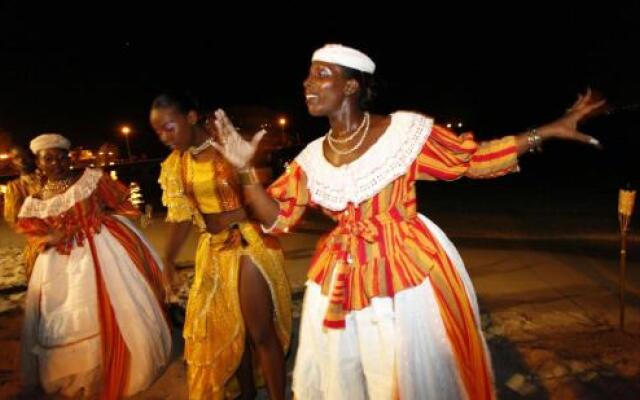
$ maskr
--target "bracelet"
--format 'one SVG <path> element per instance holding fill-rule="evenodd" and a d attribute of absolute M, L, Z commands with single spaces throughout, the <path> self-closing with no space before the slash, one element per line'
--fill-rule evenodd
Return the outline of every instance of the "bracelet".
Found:
<path fill-rule="evenodd" d="M 532 128 L 527 134 L 527 142 L 529 147 L 529 151 L 530 153 L 539 152 L 537 153 L 542 152 L 542 139 L 535 128 Z"/>
<path fill-rule="evenodd" d="M 252 185 L 259 184 L 260 182 L 259 178 L 255 169 L 256 168 L 247 168 L 249 169 L 239 171 L 238 174 L 239 180 L 242 186 L 243 185 Z"/>

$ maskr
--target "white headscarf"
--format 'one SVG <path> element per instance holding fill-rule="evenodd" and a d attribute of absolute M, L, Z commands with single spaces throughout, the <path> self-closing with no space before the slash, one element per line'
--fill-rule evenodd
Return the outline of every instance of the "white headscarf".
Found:
<path fill-rule="evenodd" d="M 313 53 L 312 61 L 321 61 L 339 65 L 357 70 L 368 73 L 373 74 L 375 70 L 375 63 L 365 54 L 358 50 L 338 44 L 328 44 Z"/>
<path fill-rule="evenodd" d="M 31 140 L 30 144 L 30 148 L 33 153 L 36 154 L 41 150 L 53 148 L 57 148 L 67 150 L 70 148 L 70 143 L 68 139 L 61 135 L 52 133 L 48 133 L 46 134 L 42 134 Z"/>

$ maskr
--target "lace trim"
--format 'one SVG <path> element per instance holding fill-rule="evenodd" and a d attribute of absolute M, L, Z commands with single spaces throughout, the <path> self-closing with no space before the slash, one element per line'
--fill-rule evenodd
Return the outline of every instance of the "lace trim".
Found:
<path fill-rule="evenodd" d="M 39 199 L 29 196 L 25 201 L 19 213 L 19 218 L 40 218 L 42 219 L 59 215 L 67 211 L 79 202 L 88 198 L 96 189 L 100 180 L 103 176 L 103 171 L 100 169 L 87 168 L 79 179 L 63 193 L 57 195 L 45 200 Z"/>
<path fill-rule="evenodd" d="M 400 111 L 392 114 L 392 121 L 383 135 L 362 156 L 350 163 L 339 167 L 332 166 L 325 158 L 322 147 L 324 136 L 309 144 L 296 160 L 307 176 L 307 186 L 314 202 L 332 211 L 344 210 L 350 202 L 357 205 L 373 197 L 396 179 L 405 174 L 420 152 L 429 136 L 433 125 L 433 120 L 417 113 Z"/>

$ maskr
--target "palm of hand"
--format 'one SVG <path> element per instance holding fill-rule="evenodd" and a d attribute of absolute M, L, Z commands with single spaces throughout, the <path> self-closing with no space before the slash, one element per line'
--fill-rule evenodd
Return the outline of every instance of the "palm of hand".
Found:
<path fill-rule="evenodd" d="M 215 113 L 216 118 L 215 123 L 218 137 L 214 146 L 232 165 L 238 169 L 242 169 L 249 165 L 257 150 L 260 141 L 267 132 L 263 130 L 256 133 L 250 142 L 245 140 L 238 132 L 224 112 L 218 109 Z"/>

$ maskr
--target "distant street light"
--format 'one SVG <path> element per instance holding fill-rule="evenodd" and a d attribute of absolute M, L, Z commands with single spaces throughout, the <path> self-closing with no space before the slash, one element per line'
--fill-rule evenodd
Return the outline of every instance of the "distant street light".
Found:
<path fill-rule="evenodd" d="M 120 132 L 124 135 L 127 149 L 128 159 L 130 162 L 132 159 L 132 157 L 129 142 L 129 136 L 132 131 L 130 127 L 126 125 L 125 125 L 121 127 Z"/>
<path fill-rule="evenodd" d="M 280 117 L 278 120 L 278 124 L 279 124 L 281 128 L 281 132 L 282 140 L 283 144 L 286 143 L 285 129 L 285 127 L 287 123 L 287 119 L 284 117 Z"/>

